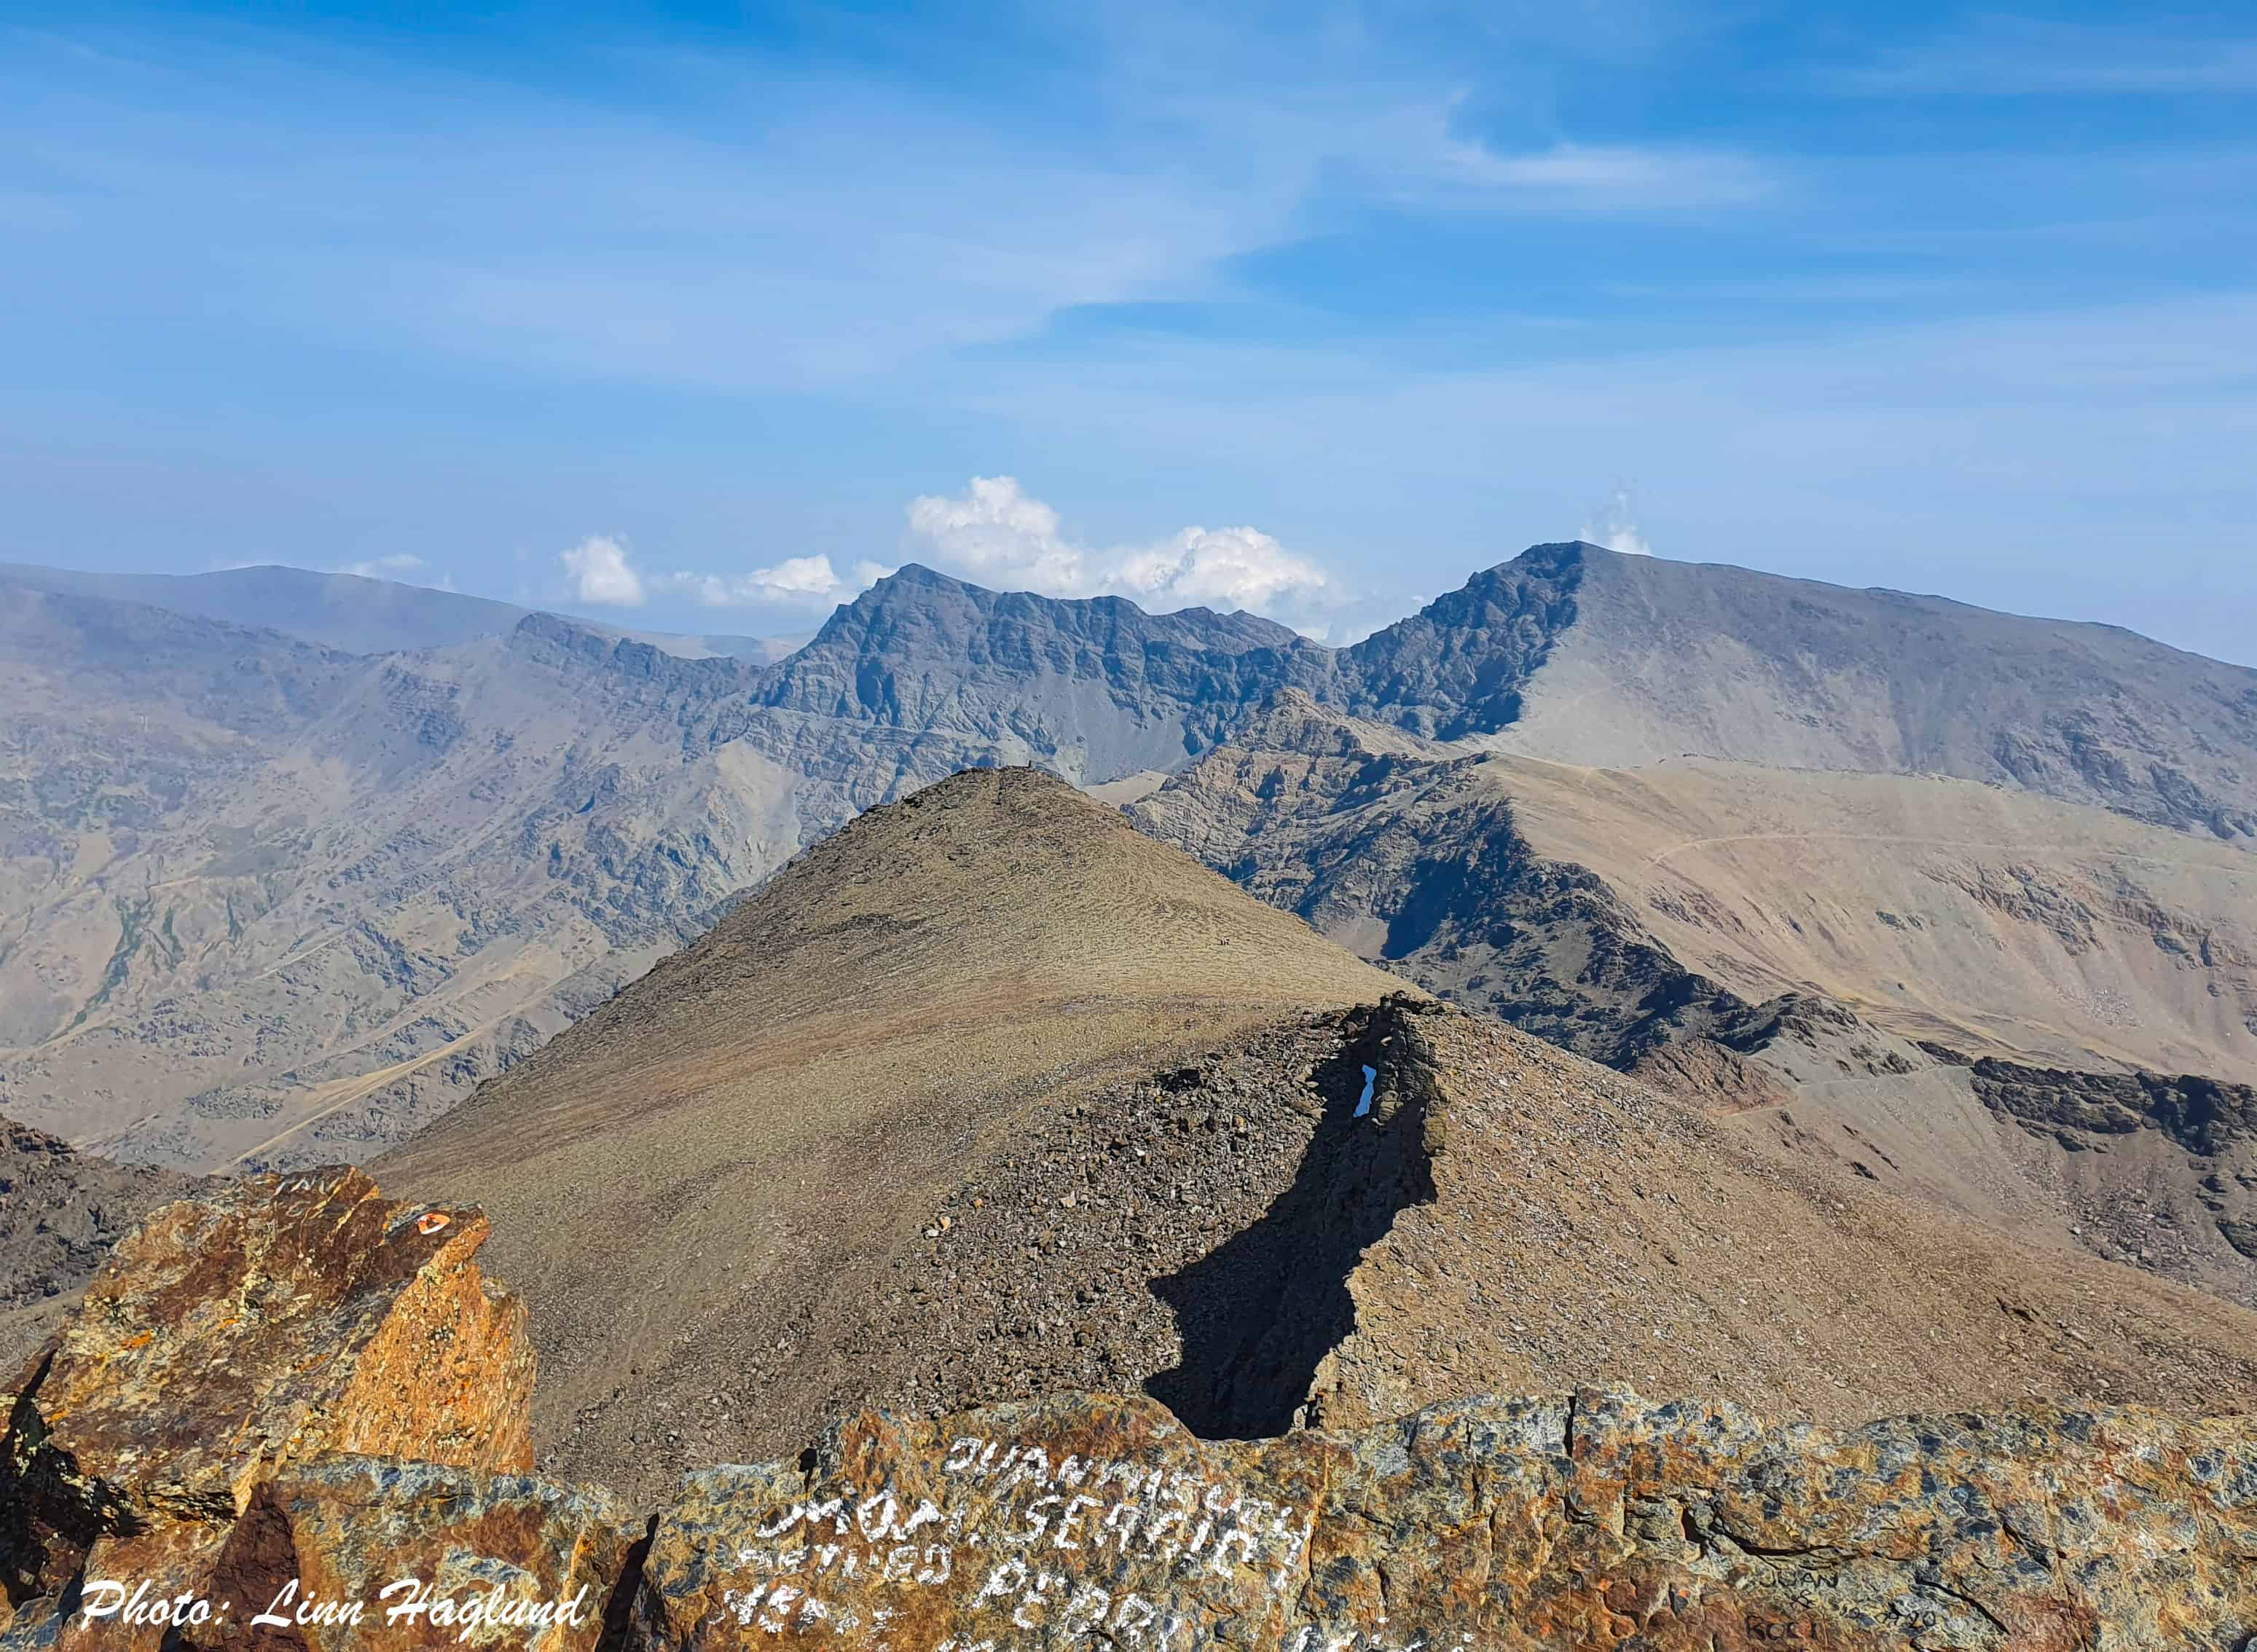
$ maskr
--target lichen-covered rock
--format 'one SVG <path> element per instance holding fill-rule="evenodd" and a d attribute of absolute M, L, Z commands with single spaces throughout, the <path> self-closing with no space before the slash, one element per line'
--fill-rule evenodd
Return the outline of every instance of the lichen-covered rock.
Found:
<path fill-rule="evenodd" d="M 288 1627 L 307 1652 L 457 1646 L 466 1641 L 506 1642 L 534 1652 L 591 1652 L 617 1630 L 626 1601 L 616 1596 L 643 1532 L 605 1493 L 532 1479 L 355 1456 L 336 1456 L 287 1471 L 261 1486 L 228 1537 L 212 1569 L 208 1595 L 231 1606 L 223 1620 L 183 1638 L 184 1646 L 258 1645 L 257 1631 Z"/>
<path fill-rule="evenodd" d="M 1721 1652 L 1750 1647 L 2036 1648 L 2241 1646 L 2257 1627 L 2257 1429 L 2244 1420 L 2184 1422 L 2143 1411 L 2085 1412 L 2033 1402 L 1997 1415 L 1887 1421 L 1843 1433 L 1773 1425 L 1728 1407 L 1650 1405 L 1620 1391 L 1583 1391 L 1568 1399 L 1463 1401 L 1355 1434 L 1310 1432 L 1261 1442 L 1199 1442 L 1151 1401 L 1102 1399 L 1001 1407 L 919 1424 L 868 1414 L 835 1430 L 800 1465 L 717 1469 L 694 1475 L 659 1522 L 634 1608 L 633 1644 L 652 1652 L 803 1643 L 817 1652 L 1045 1652 L 1101 1639 L 1121 1652 L 1474 1652 L 1620 1646 Z"/>
<path fill-rule="evenodd" d="M 336 1169 L 247 1180 L 208 1197 L 161 1207 L 117 1248 L 63 1329 L 20 1382 L 0 1447 L 0 1580 L 11 1604 L 60 1594 L 81 1572 L 149 1578 L 154 1585 L 193 1582 L 259 1486 L 286 1466 L 331 1452 L 360 1452 L 506 1472 L 531 1467 L 528 1416 L 534 1363 L 522 1303 L 484 1278 L 472 1259 L 488 1230 L 479 1211 L 386 1201 L 364 1174 Z"/>

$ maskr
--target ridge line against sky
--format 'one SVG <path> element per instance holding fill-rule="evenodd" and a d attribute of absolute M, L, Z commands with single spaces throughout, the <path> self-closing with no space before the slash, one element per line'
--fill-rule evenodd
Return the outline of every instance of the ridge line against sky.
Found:
<path fill-rule="evenodd" d="M 1534 541 L 1569 538 L 2126 625 L 2201 653 L 2257 663 L 2257 28 L 2236 12 L 1685 6 L 1608 2 L 1587 8 L 981 8 L 470 11 L 416 30 L 347 7 L 0 9 L 0 489 L 11 502 L 0 559 L 168 572 L 263 561 L 365 571 L 669 630 L 793 632 L 912 556 L 983 583 L 1256 610 L 1334 642 L 1362 634 Z"/>

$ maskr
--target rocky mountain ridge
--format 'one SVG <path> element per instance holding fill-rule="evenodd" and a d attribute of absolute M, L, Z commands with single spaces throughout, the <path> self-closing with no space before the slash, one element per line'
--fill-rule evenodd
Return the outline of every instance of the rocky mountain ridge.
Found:
<path fill-rule="evenodd" d="M 1487 1385 L 1536 1391 L 1595 1380 L 1662 1383 L 1843 1423 L 1889 1409 L 1990 1405 L 2034 1394 L 2196 1406 L 2257 1387 L 2245 1310 L 2081 1253 L 2067 1225 L 2018 1229 L 1987 1209 L 1956 1213 L 1879 1157 L 1919 1165 L 1893 1136 L 1782 1139 L 1768 1110 L 1720 1119 L 1545 1042 L 1460 1011 L 1423 1015 L 1395 982 L 1037 770 L 973 771 L 860 816 L 680 953 L 437 1125 L 371 1164 L 389 1186 L 496 1213 L 495 1259 L 534 1303 L 548 1380 L 538 1418 L 545 1467 L 645 1498 L 697 1461 L 774 1455 L 858 1405 L 924 1414 L 1078 1388 L 1144 1388 L 1198 1429 L 1263 1435 L 1312 1418 L 1344 1427 Z M 1785 1005 L 1745 1030 L 1853 1046 L 1862 1034 Z M 1970 1127 L 2019 1139 L 1970 1097 Z"/>
<path fill-rule="evenodd" d="M 27 590 L 0 632 L 0 677 L 15 705 L 0 806 L 0 1111 L 105 1153 L 197 1169 L 364 1157 L 435 1117 L 707 925 L 725 906 L 854 815 L 969 766 L 1024 761 L 1131 796 L 1231 743 L 1271 695 L 1295 691 L 1428 760 L 1564 752 L 1639 764 L 1687 750 L 1824 771 L 1935 769 L 2171 825 L 2190 841 L 2245 845 L 2257 757 L 2257 676 L 2115 633 L 1721 569 L 1682 568 L 1572 545 L 1539 547 L 1349 650 L 1328 651 L 1254 617 L 990 593 L 913 566 L 879 583 L 779 667 L 697 657 L 546 615 L 437 651 L 359 656 L 86 594 Z M 1573 961 L 1518 921 L 1489 991 L 1523 1022 L 1595 1049 L 1589 994 L 1542 978 Z M 1643 1017 L 1680 1030 L 1722 1013 L 1626 940 L 1600 964 L 1617 1039 Z M 2066 914 L 2126 905 L 2113 891 L 2027 886 L 2007 865 L 1962 868 L 1970 899 Z M 2220 989 L 2174 1043 L 2199 1044 L 2235 1000 L 2238 942 L 2171 931 Z M 1686 968 L 1747 1005 L 1813 978 L 1800 958 L 1755 978 Z M 1546 897 L 1592 945 L 1628 932 L 1591 890 Z M 1397 874 L 1357 855 L 1411 852 L 1405 844 L 1341 840 L 1328 879 L 1338 888 Z M 2101 1050 L 2157 1070 L 2204 1070 L 2184 1048 Z M 2048 981 L 2097 995 L 2068 1031 L 2114 1024 L 2106 983 Z M 1868 950 L 1896 947 L 1879 904 L 1849 919 Z"/>
<path fill-rule="evenodd" d="M 738 1453 L 778 1449 L 843 1382 L 919 1401 L 1003 1380 L 986 1354 L 1017 1345 L 1004 1326 L 1051 1317 L 1034 1295 L 967 1314 L 935 1344 L 884 1303 L 921 1279 L 893 1265 L 924 1247 L 919 1232 L 963 1181 L 1020 1157 L 1025 1137 L 1085 1097 L 1135 1091 L 1142 1078 L 1284 1020 L 1376 1001 L 1397 985 L 1040 770 L 973 770 L 865 814 L 807 853 L 716 926 L 438 1124 L 373 1162 L 385 1182 L 427 1198 L 482 1204 L 504 1224 L 498 1258 L 540 1308 L 545 1367 L 543 1434 L 571 1472 L 646 1489 L 709 1441 Z M 1012 1259 L 1051 1228 L 1084 1227 L 1101 1212 L 1148 1224 L 1188 1260 L 1219 1211 L 1188 1212 L 1180 1178 L 1099 1205 L 1085 1195 L 1008 1240 Z M 1178 1155 L 1160 1153 L 1143 1164 L 1153 1179 Z M 1255 1167 L 1231 1161 L 1234 1197 Z"/>

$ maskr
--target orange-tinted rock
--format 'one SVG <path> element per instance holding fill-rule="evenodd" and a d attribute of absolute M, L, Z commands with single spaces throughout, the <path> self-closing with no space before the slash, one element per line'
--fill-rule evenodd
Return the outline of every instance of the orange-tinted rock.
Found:
<path fill-rule="evenodd" d="M 297 1646 L 308 1652 L 451 1647 L 483 1640 L 541 1652 L 593 1652 L 626 1608 L 615 1596 L 642 1532 L 605 1493 L 531 1479 L 354 1456 L 337 1456 L 288 1470 L 259 1488 L 215 1560 L 202 1592 L 228 1611 L 183 1639 L 189 1648 Z"/>
<path fill-rule="evenodd" d="M 257 1178 L 158 1210 L 116 1250 L 16 1397 L 0 1454 L 0 1576 L 11 1602 L 58 1595 L 82 1567 L 187 1586 L 261 1483 L 283 1468 L 332 1451 L 365 1452 L 499 1471 L 530 1468 L 528 1415 L 534 1364 L 521 1303 L 483 1279 L 472 1258 L 488 1232 L 480 1212 L 388 1202 L 360 1171 L 334 1170 Z"/>
<path fill-rule="evenodd" d="M 2257 1624 L 2257 1429 L 2246 1420 L 2184 1422 L 2137 1410 L 2090 1413 L 2034 1403 L 1995 1416 L 1895 1420 L 1843 1433 L 1772 1425 L 1730 1408 L 1647 1404 L 1621 1392 L 1585 1391 L 1567 1401 L 1464 1401 L 1356 1433 L 1309 1432 L 1266 1442 L 1199 1442 L 1150 1401 L 1093 1400 L 1001 1407 L 922 1424 L 866 1415 L 835 1432 L 799 1467 L 725 1468 L 694 1475 L 657 1528 L 636 1604 L 633 1643 L 649 1652 L 797 1645 L 814 1652 L 1055 1652 L 1101 1641 L 1121 1652 L 1512 1652 L 1624 1646 L 1660 1652 L 1737 1652 L 1754 1647 L 2014 1648 L 2240 1647 Z"/>

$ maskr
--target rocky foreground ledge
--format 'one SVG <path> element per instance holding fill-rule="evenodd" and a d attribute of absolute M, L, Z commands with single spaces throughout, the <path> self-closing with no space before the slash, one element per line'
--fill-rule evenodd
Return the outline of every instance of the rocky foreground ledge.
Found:
<path fill-rule="evenodd" d="M 794 1463 L 703 1470 L 655 1514 L 525 1474 L 533 1363 L 520 1303 L 478 1274 L 479 1214 L 389 1202 L 357 1170 L 258 1179 L 159 1211 L 117 1252 L 57 1340 L 19 1377 L 0 1454 L 0 1648 L 706 1648 L 803 1646 L 810 1652 L 1470 1652 L 1538 1648 L 2229 1648 L 2257 1645 L 2257 1422 L 2027 1404 L 1997 1415 L 1883 1421 L 1847 1433 L 1774 1424 L 1727 1406 L 1649 1403 L 1623 1391 L 1458 1401 L 1362 1431 L 1202 1443 L 1151 1400 L 1087 1396 L 914 1421 L 870 1413 L 843 1421 Z"/>

